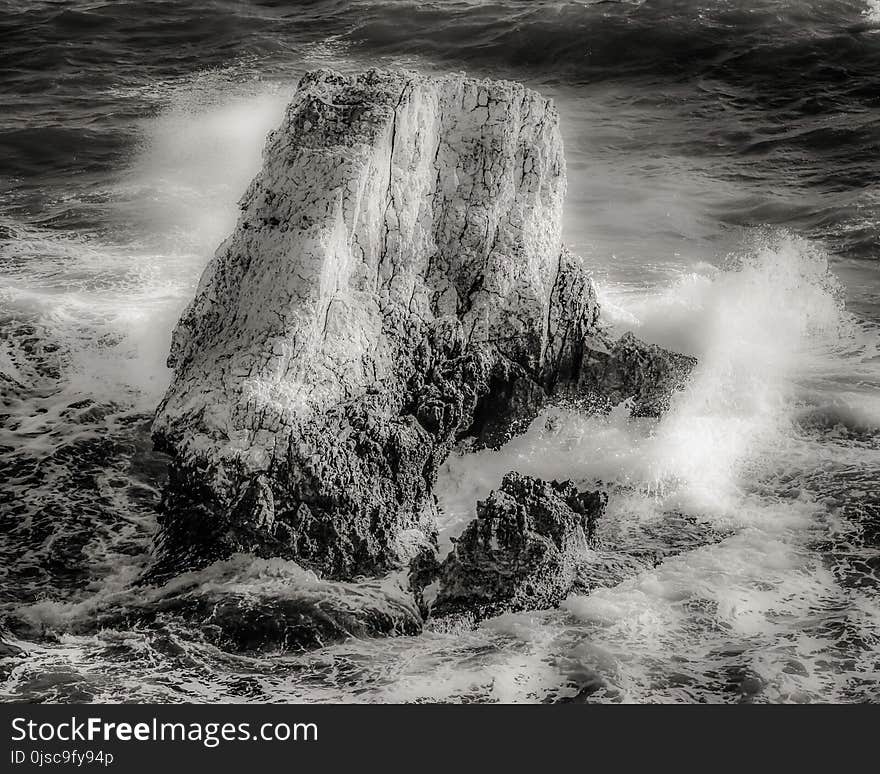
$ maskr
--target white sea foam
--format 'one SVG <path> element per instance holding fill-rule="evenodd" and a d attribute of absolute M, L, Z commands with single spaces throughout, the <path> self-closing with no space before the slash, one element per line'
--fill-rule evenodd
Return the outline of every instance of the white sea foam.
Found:
<path fill-rule="evenodd" d="M 636 486 L 666 506 L 727 519 L 736 512 L 744 489 L 743 472 L 756 470 L 768 454 L 775 453 L 790 430 L 800 390 L 793 379 L 803 358 L 814 359 L 819 348 L 835 345 L 845 324 L 838 288 L 822 253 L 812 244 L 785 234 L 765 235 L 748 246 L 728 272 L 715 269 L 688 275 L 658 293 L 625 299 L 606 288 L 601 294 L 620 329 L 633 329 L 656 342 L 696 355 L 699 363 L 684 391 L 676 395 L 670 409 L 659 423 L 628 419 L 626 407 L 620 407 L 607 417 L 588 417 L 556 410 L 539 417 L 523 437 L 514 439 L 500 452 L 481 452 L 476 465 L 472 457 L 453 459 L 446 468 L 448 480 L 457 481 L 444 496 L 449 513 L 463 513 L 454 493 L 464 487 L 463 503 L 497 485 L 505 471 L 514 468 L 540 476 L 609 481 Z"/>
<path fill-rule="evenodd" d="M 585 483 L 600 479 L 637 488 L 612 494 L 606 518 L 645 523 L 670 510 L 680 510 L 736 532 L 720 543 L 684 553 L 619 586 L 568 600 L 565 606 L 585 627 L 567 656 L 609 680 L 594 698 L 636 701 L 717 700 L 725 694 L 749 698 L 753 691 L 770 700 L 807 700 L 816 696 L 841 696 L 854 678 L 842 659 L 821 660 L 826 634 L 852 597 L 809 546 L 833 518 L 826 503 L 807 490 L 812 470 L 829 470 L 832 454 L 842 466 L 874 468 L 864 449 L 849 450 L 846 444 L 822 454 L 823 441 L 804 434 L 797 420 L 814 394 L 798 381 L 821 361 L 828 372 L 846 367 L 839 357 L 843 341 L 859 352 L 860 331 L 843 311 L 838 287 L 818 246 L 785 234 L 761 235 L 748 245 L 727 270 L 710 269 L 687 276 L 658 293 L 637 297 L 606 288 L 602 296 L 616 298 L 618 325 L 697 354 L 700 366 L 659 423 L 629 420 L 621 409 L 606 418 L 543 415 L 526 433 L 499 451 L 450 460 L 441 481 L 441 499 L 452 535 L 472 516 L 473 498 L 485 495 L 508 469 Z M 864 596 L 855 614 L 843 613 L 848 626 L 870 642 L 878 639 L 880 612 L 869 594 Z M 523 623 L 529 641 L 537 624 Z"/>

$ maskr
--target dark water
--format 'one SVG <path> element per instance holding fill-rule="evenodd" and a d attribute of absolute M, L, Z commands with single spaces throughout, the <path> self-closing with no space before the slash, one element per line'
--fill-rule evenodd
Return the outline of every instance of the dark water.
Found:
<path fill-rule="evenodd" d="M 880 4 L 869 2 L 354 2 L 0 2 L 0 615 L 30 658 L 0 665 L 5 700 L 165 700 L 738 701 L 860 701 L 880 699 L 880 546 L 880 335 Z M 615 588 L 568 600 L 562 611 L 502 617 L 473 632 L 347 643 L 310 654 L 222 652 L 207 642 L 198 628 L 170 617 L 148 626 L 96 627 L 96 612 L 130 608 L 138 597 L 129 587 L 147 561 L 165 462 L 151 451 L 148 420 L 170 377 L 163 364 L 171 330 L 213 249 L 234 226 L 237 199 L 259 166 L 262 139 L 275 126 L 301 72 L 322 65 L 346 70 L 387 65 L 521 80 L 556 98 L 562 117 L 568 167 L 566 242 L 590 260 L 608 318 L 619 328 L 700 356 L 700 367 L 668 416 L 657 423 L 571 415 L 541 420 L 502 451 L 451 459 L 441 479 L 444 539 L 460 529 L 474 505 L 509 470 L 615 484 L 604 529 L 609 540 L 680 542 L 681 524 L 667 519 L 673 510 L 729 538 L 679 554 Z M 207 570 L 199 583 L 282 595 L 299 576 L 291 564 L 239 558 Z"/>

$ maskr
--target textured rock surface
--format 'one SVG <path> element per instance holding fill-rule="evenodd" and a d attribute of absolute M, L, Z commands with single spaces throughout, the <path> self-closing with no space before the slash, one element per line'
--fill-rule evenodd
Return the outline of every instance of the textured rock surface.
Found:
<path fill-rule="evenodd" d="M 580 262 L 559 241 L 566 176 L 557 114 L 550 101 L 516 83 L 371 71 L 354 77 L 322 71 L 305 75 L 280 127 L 267 140 L 263 168 L 242 199 L 239 226 L 214 256 L 174 334 L 169 361 L 175 376 L 154 420 L 154 439 L 173 457 L 164 501 L 155 573 L 161 575 L 196 567 L 239 550 L 291 558 L 329 578 L 382 575 L 435 543 L 433 486 L 438 466 L 458 439 L 470 435 L 489 445 L 504 441 L 554 396 L 612 402 L 634 396 L 638 411 L 656 411 L 668 390 L 681 383 L 692 362 L 626 337 L 615 343 L 601 330 L 595 292 Z"/>
<path fill-rule="evenodd" d="M 607 497 L 601 492 L 579 492 L 571 482 L 549 482 L 515 473 L 507 473 L 499 489 L 477 504 L 477 517 L 469 524 L 440 568 L 438 573 L 439 593 L 432 607 L 432 614 L 437 616 L 468 611 L 484 617 L 502 612 L 556 607 L 570 591 L 578 578 L 578 566 L 583 563 L 596 522 L 604 511 Z"/>

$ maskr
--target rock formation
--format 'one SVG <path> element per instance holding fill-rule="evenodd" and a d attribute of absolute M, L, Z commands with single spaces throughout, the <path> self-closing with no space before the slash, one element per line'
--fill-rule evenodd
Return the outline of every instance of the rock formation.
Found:
<path fill-rule="evenodd" d="M 437 573 L 439 593 L 431 609 L 434 616 L 467 611 L 483 618 L 499 612 L 555 607 L 568 595 L 578 577 L 578 566 L 584 562 L 589 541 L 608 498 L 601 492 L 580 493 L 571 482 L 547 482 L 513 472 L 505 476 L 499 489 L 477 504 L 477 517 L 468 525 Z"/>
<path fill-rule="evenodd" d="M 172 457 L 160 524 L 154 577 L 167 576 L 241 551 L 295 560 L 325 578 L 348 580 L 381 575 L 436 545 L 434 484 L 438 467 L 456 442 L 469 435 L 495 446 L 525 425 L 547 401 L 565 398 L 602 406 L 633 398 L 636 412 L 653 414 L 685 379 L 693 361 L 625 336 L 615 342 L 601 327 L 595 292 L 581 262 L 560 244 L 565 175 L 557 112 L 547 99 L 516 83 L 374 71 L 350 77 L 321 70 L 304 76 L 279 128 L 268 137 L 262 170 L 244 195 L 237 227 L 213 258 L 174 334 L 168 363 L 175 375 L 153 423 L 154 440 Z M 552 583 L 539 593 L 555 599 L 557 586 Z"/>
<path fill-rule="evenodd" d="M 168 623 L 193 631 L 193 637 L 234 652 L 255 651 L 303 650 L 326 646 L 354 636 L 359 638 L 419 634 L 423 627 L 423 618 L 409 587 L 394 576 L 352 583 L 323 580 L 292 562 L 276 559 L 257 559 L 247 554 L 237 554 L 197 571 L 181 574 L 162 584 L 126 587 L 87 598 L 61 624 L 57 616 L 50 616 L 49 626 L 39 606 L 21 608 L 8 618 L 19 636 L 32 641 L 56 638 L 59 631 L 78 636 L 91 636 L 103 630 L 151 629 L 166 636 Z M 23 652 L 0 638 L 0 659 Z"/>
<path fill-rule="evenodd" d="M 24 651 L 19 647 L 7 642 L 3 638 L 2 633 L 0 633 L 0 659 L 6 658 L 17 657 L 24 655 Z"/>

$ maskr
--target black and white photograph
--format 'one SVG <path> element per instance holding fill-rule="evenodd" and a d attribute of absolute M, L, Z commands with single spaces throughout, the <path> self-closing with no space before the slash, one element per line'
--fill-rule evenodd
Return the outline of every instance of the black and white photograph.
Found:
<path fill-rule="evenodd" d="M 880 2 L 876 0 L 432 0 L 0 0 L 0 703 L 10 705 L 666 705 L 880 704 Z M 67 738 L 22 732 L 5 761 L 79 765 L 85 746 L 51 761 L 36 743 Z"/>

